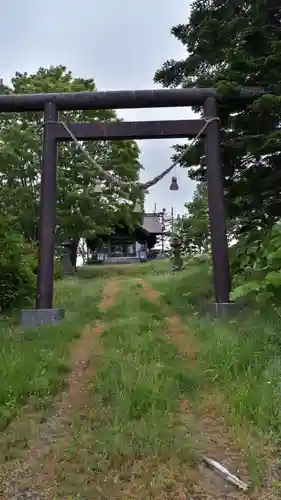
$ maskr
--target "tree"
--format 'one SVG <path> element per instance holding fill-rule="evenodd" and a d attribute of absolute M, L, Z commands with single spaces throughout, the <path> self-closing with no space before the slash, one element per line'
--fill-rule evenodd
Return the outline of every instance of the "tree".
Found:
<path fill-rule="evenodd" d="M 121 189 L 118 185 L 104 181 L 102 194 L 97 194 L 94 189 L 98 179 L 98 171 L 71 142 L 60 144 L 58 150 L 57 189 L 57 233 L 58 243 L 66 240 L 72 242 L 72 260 L 74 265 L 79 239 L 97 231 L 109 231 L 121 215 L 131 223 L 135 216 L 128 206 L 138 193 L 134 187 L 129 186 Z M 2 115 L 0 125 L 0 182 L 1 200 L 9 210 L 9 214 L 14 217 L 16 227 L 28 241 L 37 241 L 38 235 L 40 184 L 40 169 L 42 141 L 41 137 L 43 121 L 42 113 L 11 113 Z M 2 93 L 62 92 L 95 91 L 96 87 L 93 79 L 74 78 L 64 66 L 41 68 L 34 74 L 21 73 L 17 72 L 12 80 L 11 86 L 3 88 Z M 87 151 L 105 170 L 125 181 L 138 181 L 141 166 L 139 160 L 139 151 L 136 141 L 92 141 L 87 144 Z M 99 110 L 97 111 L 77 111 L 61 113 L 61 120 L 73 122 L 91 122 L 95 121 L 108 122 L 118 120 L 114 110 Z"/>
<path fill-rule="evenodd" d="M 250 0 L 246 1 L 196 0 L 192 5 L 188 24 L 172 27 L 172 34 L 183 44 L 187 51 L 187 57 L 181 61 L 169 60 L 155 73 L 155 82 L 161 83 L 165 87 L 216 87 L 221 94 L 228 96 L 236 86 L 263 86 L 269 93 L 257 99 L 245 108 L 245 103 L 233 100 L 220 108 L 222 132 L 222 154 L 228 217 L 233 220 L 240 220 L 240 229 L 248 231 L 256 227 L 272 227 L 281 215 L 281 201 L 280 194 L 281 168 L 280 124 L 281 112 L 281 74 L 281 25 L 281 12 L 280 3 L 275 0 Z M 203 141 L 199 140 L 186 154 L 180 163 L 189 169 L 190 177 L 199 181 L 204 180 L 206 169 L 205 153 Z M 176 146 L 175 157 L 182 151 L 182 146 Z"/>
<path fill-rule="evenodd" d="M 211 246 L 208 206 L 208 195 L 206 182 L 202 182 L 197 184 L 192 200 L 184 205 L 187 211 L 187 213 L 182 216 L 178 216 L 175 227 L 177 235 L 181 238 L 185 251 L 192 254 L 209 253 Z M 237 225 L 237 221 L 227 220 L 227 230 L 229 243 L 233 242 Z"/>
<path fill-rule="evenodd" d="M 175 226 L 175 231 L 177 235 L 181 240 L 185 252 L 192 254 L 205 253 L 209 251 L 210 247 L 209 221 L 208 216 L 208 205 L 206 183 L 199 183 L 196 188 L 191 202 L 185 204 L 185 208 L 187 209 L 187 213 L 177 218 Z"/>

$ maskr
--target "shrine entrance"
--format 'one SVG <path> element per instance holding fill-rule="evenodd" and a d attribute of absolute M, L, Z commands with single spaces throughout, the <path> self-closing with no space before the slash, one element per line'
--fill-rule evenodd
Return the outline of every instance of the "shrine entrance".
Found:
<path fill-rule="evenodd" d="M 62 317 L 63 311 L 53 309 L 53 280 L 56 216 L 56 182 L 57 142 L 74 140 L 79 146 L 79 141 L 172 138 L 205 138 L 207 158 L 207 180 L 213 271 L 215 309 L 218 313 L 229 306 L 230 279 L 226 225 L 223 194 L 223 179 L 220 149 L 220 126 L 218 106 L 223 100 L 214 89 L 188 88 L 190 89 L 173 89 L 122 91 L 65 93 L 50 93 L 19 95 L 0 95 L 0 112 L 44 111 L 40 215 L 38 272 L 36 309 L 25 310 L 22 314 L 22 324 L 28 326 L 57 323 Z M 107 123 L 64 123 L 60 121 L 59 110 L 83 110 L 184 107 L 182 106 L 203 106 L 203 119 L 165 121 Z M 233 99 L 242 99 L 250 101 L 263 93 L 263 89 L 248 89 L 238 89 Z M 139 185 L 144 189 L 156 183 L 155 179 L 150 183 Z M 157 181 L 173 168 L 172 167 L 156 177 Z"/>

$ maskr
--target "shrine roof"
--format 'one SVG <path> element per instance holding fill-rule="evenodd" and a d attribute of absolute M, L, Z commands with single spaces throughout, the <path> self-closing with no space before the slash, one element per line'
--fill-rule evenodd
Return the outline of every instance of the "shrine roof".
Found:
<path fill-rule="evenodd" d="M 145 214 L 143 218 L 143 222 L 140 225 L 145 231 L 151 234 L 161 234 L 162 232 L 162 227 L 159 218 L 160 217 L 156 214 Z"/>

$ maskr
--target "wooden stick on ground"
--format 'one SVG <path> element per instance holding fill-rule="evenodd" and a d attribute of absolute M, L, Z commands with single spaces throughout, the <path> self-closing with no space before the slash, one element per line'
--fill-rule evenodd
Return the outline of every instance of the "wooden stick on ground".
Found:
<path fill-rule="evenodd" d="M 249 488 L 249 486 L 238 478 L 232 474 L 223 466 L 218 462 L 212 459 L 205 456 L 204 455 L 203 459 L 207 464 L 219 474 L 227 481 L 238 488 L 246 492 Z"/>

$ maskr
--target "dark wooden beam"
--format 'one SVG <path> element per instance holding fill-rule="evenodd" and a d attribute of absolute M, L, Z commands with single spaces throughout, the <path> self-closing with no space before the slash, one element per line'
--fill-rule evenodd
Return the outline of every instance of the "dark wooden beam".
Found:
<path fill-rule="evenodd" d="M 113 91 L 64 93 L 15 94 L 5 95 L 0 95 L 0 112 L 43 111 L 46 103 L 52 103 L 56 106 L 58 110 L 78 110 L 101 109 L 130 109 L 143 108 L 197 106 L 203 105 L 204 101 L 209 97 L 213 97 L 220 102 L 236 101 L 240 99 L 250 102 L 254 99 L 266 93 L 274 93 L 261 87 L 235 88 L 233 93 L 225 98 L 219 95 L 215 89 L 209 88 L 162 89 Z"/>
<path fill-rule="evenodd" d="M 203 120 L 180 120 L 176 121 L 158 121 L 136 122 L 104 123 L 86 123 L 66 124 L 77 139 L 82 140 L 113 140 L 136 139 L 178 138 L 188 137 L 193 138 L 201 131 L 205 123 Z M 73 140 L 61 123 L 56 124 L 52 124 L 52 130 L 58 141 L 64 141 Z"/>

